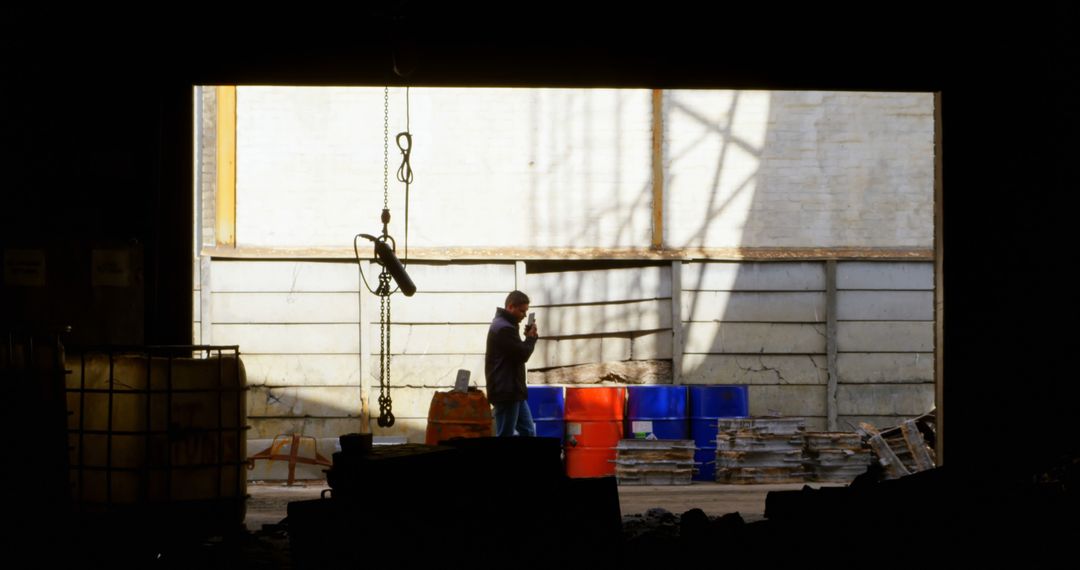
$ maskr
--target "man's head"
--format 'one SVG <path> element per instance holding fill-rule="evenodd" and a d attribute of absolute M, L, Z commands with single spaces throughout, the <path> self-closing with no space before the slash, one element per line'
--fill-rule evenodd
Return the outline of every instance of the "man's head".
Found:
<path fill-rule="evenodd" d="M 530 301 L 527 295 L 520 291 L 514 290 L 508 294 L 504 306 L 505 310 L 512 314 L 519 321 L 526 316 L 529 308 Z"/>

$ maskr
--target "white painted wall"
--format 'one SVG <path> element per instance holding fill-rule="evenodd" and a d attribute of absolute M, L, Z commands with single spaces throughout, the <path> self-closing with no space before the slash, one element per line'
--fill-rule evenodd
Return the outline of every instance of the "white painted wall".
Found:
<path fill-rule="evenodd" d="M 664 92 L 665 245 L 676 247 L 930 247 L 932 243 L 933 110 L 931 94 L 677 90 Z M 411 88 L 410 125 L 414 136 L 413 163 L 415 178 L 410 198 L 410 245 L 421 247 L 645 247 L 651 243 L 651 93 L 645 90 Z M 237 239 L 241 246 L 347 246 L 355 233 L 378 233 L 383 186 L 383 89 L 373 88 L 242 87 L 238 88 Z M 393 136 L 405 128 L 405 90 L 390 90 L 390 162 L 392 235 L 404 237 L 404 191 L 392 178 L 401 160 Z"/>
<path fill-rule="evenodd" d="M 651 239 L 651 94 L 643 90 L 489 89 L 411 88 L 409 125 L 414 136 L 412 162 L 415 176 L 410 195 L 409 246 L 491 246 L 503 247 L 648 246 Z M 383 89 L 374 88 L 239 87 L 237 107 L 237 244 L 243 246 L 345 246 L 357 232 L 378 234 L 383 197 Z M 393 178 L 401 160 L 393 137 L 406 129 L 404 89 L 390 90 L 390 183 L 391 233 L 400 241 L 404 236 L 404 190 Z"/>
<path fill-rule="evenodd" d="M 665 244 L 675 247 L 932 247 L 933 113 L 932 94 L 726 91 L 675 90 L 665 93 Z"/>
<path fill-rule="evenodd" d="M 777 413 L 806 417 L 811 429 L 825 429 L 828 374 L 826 331 L 827 316 L 825 262 L 696 262 L 683 264 L 681 292 L 684 345 L 681 366 L 684 384 L 748 384 L 751 415 Z M 849 429 L 862 420 L 884 427 L 926 412 L 933 408 L 933 264 L 929 262 L 843 262 L 837 263 L 837 369 L 839 385 L 836 406 L 841 429 Z"/>

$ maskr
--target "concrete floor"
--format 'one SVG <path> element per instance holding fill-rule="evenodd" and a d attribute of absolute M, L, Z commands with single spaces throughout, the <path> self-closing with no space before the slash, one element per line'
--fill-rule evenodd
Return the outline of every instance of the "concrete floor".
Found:
<path fill-rule="evenodd" d="M 619 491 L 622 516 L 643 513 L 652 507 L 660 507 L 678 515 L 692 508 L 701 508 L 707 515 L 716 516 L 738 511 L 747 523 L 763 519 L 766 495 L 771 491 L 801 489 L 805 484 L 727 485 L 705 482 L 695 482 L 691 485 L 675 486 L 620 486 Z M 322 491 L 329 488 L 324 480 L 299 482 L 291 487 L 279 482 L 252 482 L 248 484 L 249 497 L 245 522 L 248 531 L 257 531 L 265 524 L 275 524 L 285 518 L 288 502 L 318 498 Z M 807 483 L 814 488 L 843 485 L 823 483 Z"/>

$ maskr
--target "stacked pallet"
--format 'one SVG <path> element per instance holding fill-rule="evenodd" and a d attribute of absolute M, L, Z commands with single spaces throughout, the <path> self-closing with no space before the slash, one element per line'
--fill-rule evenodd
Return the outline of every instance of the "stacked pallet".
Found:
<path fill-rule="evenodd" d="M 695 446 L 693 440 L 652 440 L 622 439 L 616 447 L 615 473 L 619 485 L 689 485 L 694 471 L 694 458 Z"/>
<path fill-rule="evenodd" d="M 719 419 L 717 441 L 717 482 L 743 484 L 768 483 L 803 483 L 808 475 L 805 466 L 804 442 L 805 418 L 781 417 L 759 417 L 740 419 Z"/>
<path fill-rule="evenodd" d="M 813 481 L 830 482 L 849 482 L 866 471 L 872 458 L 870 450 L 864 443 L 861 435 L 853 432 L 806 432 L 805 437 L 807 462 Z"/>

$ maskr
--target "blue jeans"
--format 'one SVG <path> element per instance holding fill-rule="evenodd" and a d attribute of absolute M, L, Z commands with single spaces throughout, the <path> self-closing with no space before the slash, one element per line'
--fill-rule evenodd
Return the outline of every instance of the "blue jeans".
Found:
<path fill-rule="evenodd" d="M 514 402 L 501 402 L 493 403 L 496 428 L 496 436 L 501 437 L 510 437 L 516 435 L 526 437 L 536 437 L 536 427 L 526 400 Z"/>

